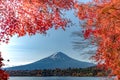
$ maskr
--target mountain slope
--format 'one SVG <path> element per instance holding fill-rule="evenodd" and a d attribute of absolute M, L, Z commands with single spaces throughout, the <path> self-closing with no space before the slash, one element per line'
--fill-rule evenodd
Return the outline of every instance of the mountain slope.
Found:
<path fill-rule="evenodd" d="M 35 62 L 30 64 L 19 66 L 7 68 L 5 69 L 10 70 L 27 70 L 42 69 L 53 69 L 57 68 L 64 69 L 71 67 L 72 68 L 84 68 L 94 66 L 94 64 L 86 62 L 79 61 L 71 58 L 66 55 L 65 54 L 61 52 L 58 52 L 50 56 Z"/>

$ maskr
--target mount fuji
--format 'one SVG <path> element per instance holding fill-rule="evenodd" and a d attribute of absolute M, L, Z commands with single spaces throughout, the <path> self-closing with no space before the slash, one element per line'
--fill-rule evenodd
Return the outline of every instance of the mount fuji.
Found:
<path fill-rule="evenodd" d="M 54 69 L 58 68 L 62 69 L 73 68 L 85 68 L 93 66 L 95 66 L 95 64 L 86 62 L 79 61 L 72 58 L 61 52 L 57 52 L 57 53 L 51 55 L 45 58 L 30 64 L 20 66 L 10 67 L 5 69 L 8 70 L 28 70 L 43 69 Z"/>

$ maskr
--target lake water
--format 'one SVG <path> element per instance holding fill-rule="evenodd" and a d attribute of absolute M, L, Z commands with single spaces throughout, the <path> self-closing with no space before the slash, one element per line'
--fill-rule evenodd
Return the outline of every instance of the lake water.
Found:
<path fill-rule="evenodd" d="M 113 78 L 109 79 L 111 78 L 99 77 L 10 77 L 10 79 L 8 80 L 113 80 Z"/>

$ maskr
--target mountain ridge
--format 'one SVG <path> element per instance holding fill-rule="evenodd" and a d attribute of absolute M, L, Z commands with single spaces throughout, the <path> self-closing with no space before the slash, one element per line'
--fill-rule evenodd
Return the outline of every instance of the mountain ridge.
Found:
<path fill-rule="evenodd" d="M 62 69 L 73 68 L 85 68 L 90 67 L 95 65 L 96 64 L 81 61 L 79 61 L 68 56 L 64 53 L 62 52 L 57 52 L 47 57 L 32 63 L 24 65 L 12 67 L 6 68 L 6 70 L 28 70 L 43 69 L 53 69 L 58 68 Z"/>

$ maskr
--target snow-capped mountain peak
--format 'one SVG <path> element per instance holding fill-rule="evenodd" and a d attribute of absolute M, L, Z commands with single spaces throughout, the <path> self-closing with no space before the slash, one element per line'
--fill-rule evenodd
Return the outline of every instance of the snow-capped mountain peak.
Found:
<path fill-rule="evenodd" d="M 72 58 L 61 52 L 57 52 L 47 57 L 37 61 L 33 63 L 21 66 L 12 67 L 10 68 L 6 68 L 9 70 L 28 70 L 43 69 L 54 69 L 58 68 L 62 69 L 73 68 L 84 68 L 92 66 L 96 66 L 94 64 L 86 62 L 79 61 Z"/>
<path fill-rule="evenodd" d="M 51 58 L 55 58 L 64 54 L 61 52 L 57 52 L 55 53 L 50 56 Z"/>
<path fill-rule="evenodd" d="M 57 52 L 53 54 L 49 57 L 53 58 L 53 59 L 58 57 L 61 53 L 62 52 Z"/>
<path fill-rule="evenodd" d="M 54 59 L 70 59 L 70 57 L 68 57 L 65 53 L 61 52 L 57 52 L 55 53 L 50 56 L 49 57 L 49 58 Z"/>

